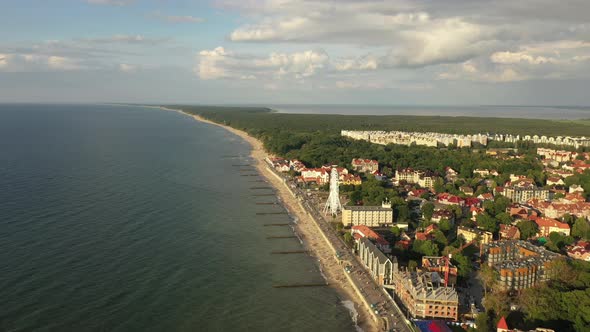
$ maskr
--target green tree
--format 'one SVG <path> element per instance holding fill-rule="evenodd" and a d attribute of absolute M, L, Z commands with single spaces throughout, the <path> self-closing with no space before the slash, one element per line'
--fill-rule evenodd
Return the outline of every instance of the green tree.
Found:
<path fill-rule="evenodd" d="M 348 246 L 352 247 L 354 239 L 353 238 L 352 234 L 349 232 L 345 232 L 343 237 L 344 239 L 344 241 Z"/>
<path fill-rule="evenodd" d="M 496 232 L 499 228 L 497 223 L 495 219 L 486 213 L 482 213 L 477 216 L 476 219 L 477 226 L 487 231 L 492 232 Z"/>
<path fill-rule="evenodd" d="M 434 204 L 430 202 L 425 202 L 427 203 L 424 203 L 421 209 L 424 216 L 424 218 L 426 221 L 430 221 L 433 215 L 434 211 Z"/>
<path fill-rule="evenodd" d="M 504 212 L 506 212 L 507 207 L 510 205 L 510 201 L 507 197 L 503 196 L 497 196 L 494 201 L 495 213 L 498 214 Z"/>
<path fill-rule="evenodd" d="M 483 264 L 477 275 L 477 277 L 482 283 L 483 288 L 484 292 L 484 296 L 487 296 L 487 291 L 489 290 L 493 290 L 497 283 L 497 272 L 491 267 L 486 264 L 484 266 Z"/>
<path fill-rule="evenodd" d="M 506 212 L 501 212 L 496 215 L 496 219 L 502 223 L 505 224 L 510 224 L 512 223 L 512 219 L 508 213 Z"/>
<path fill-rule="evenodd" d="M 581 217 L 576 219 L 573 225 L 572 230 L 572 236 L 584 239 L 589 239 L 590 237 L 590 224 L 585 218 Z"/>
<path fill-rule="evenodd" d="M 467 257 L 460 253 L 457 253 L 452 255 L 452 259 L 451 260 L 453 264 L 457 266 L 458 270 L 458 274 L 460 277 L 467 278 L 472 271 L 472 265 L 470 261 Z"/>
<path fill-rule="evenodd" d="M 400 237 L 401 233 L 401 229 L 399 227 L 395 226 L 394 226 L 390 228 L 391 233 L 395 236 L 396 239 Z"/>
<path fill-rule="evenodd" d="M 423 240 L 416 240 L 413 245 L 412 250 L 417 253 L 420 254 L 427 256 L 437 256 L 439 252 L 439 249 L 437 245 L 433 242 L 429 240 L 421 241 Z"/>
<path fill-rule="evenodd" d="M 433 187 L 435 192 L 438 193 L 444 192 L 444 182 L 441 178 L 437 178 L 435 181 L 434 185 Z"/>
<path fill-rule="evenodd" d="M 439 223 L 439 227 L 441 231 L 443 231 L 445 234 L 452 229 L 452 223 L 446 218 L 442 218 Z"/>
<path fill-rule="evenodd" d="M 524 220 L 519 222 L 517 226 L 519 229 L 521 235 L 521 239 L 525 240 L 530 238 L 534 236 L 538 233 L 538 227 L 536 223 L 532 221 L 528 220 Z"/>

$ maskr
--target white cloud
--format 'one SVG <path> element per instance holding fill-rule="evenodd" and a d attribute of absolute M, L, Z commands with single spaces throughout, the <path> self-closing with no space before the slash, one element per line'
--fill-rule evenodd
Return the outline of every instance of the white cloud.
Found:
<path fill-rule="evenodd" d="M 8 66 L 9 56 L 8 54 L 0 54 L 0 68 L 2 68 Z"/>
<path fill-rule="evenodd" d="M 166 15 L 160 12 L 155 12 L 148 16 L 154 19 L 168 23 L 178 24 L 181 23 L 201 23 L 205 21 L 203 18 L 193 16 L 189 15 Z"/>
<path fill-rule="evenodd" d="M 541 56 L 535 56 L 521 52 L 512 52 L 506 51 L 504 52 L 496 52 L 491 55 L 490 58 L 493 63 L 504 64 L 511 64 L 526 63 L 534 65 L 537 65 L 549 63 L 555 63 L 557 60 L 553 58 L 549 58 Z"/>
<path fill-rule="evenodd" d="M 79 60 L 61 56 L 55 55 L 27 54 L 17 54 L 14 53 L 10 54 L 0 54 L 0 67 L 1 71 L 16 72 L 54 71 L 64 71 L 81 70 L 86 68 Z"/>
<path fill-rule="evenodd" d="M 65 70 L 63 71 L 80 69 L 83 67 L 78 64 L 76 60 L 70 58 L 59 56 L 49 56 L 46 61 L 49 68 L 56 70 Z"/>
<path fill-rule="evenodd" d="M 204 50 L 198 53 L 198 63 L 194 71 L 201 79 L 205 80 L 229 78 L 236 79 L 245 79 L 249 80 L 261 78 L 268 79 L 290 78 L 301 79 L 315 75 L 318 71 L 324 68 L 328 63 L 329 57 L 325 52 L 309 50 L 301 52 L 289 53 L 282 53 L 274 52 L 266 56 L 241 54 L 237 54 L 227 51 L 222 47 L 218 47 L 212 50 Z"/>
<path fill-rule="evenodd" d="M 130 4 L 134 2 L 134 0 L 86 0 L 86 2 L 90 4 L 101 5 L 121 6 L 129 5 Z"/>
<path fill-rule="evenodd" d="M 119 64 L 119 69 L 121 72 L 128 73 L 133 72 L 137 70 L 137 67 L 138 66 L 129 64 L 128 64 L 123 63 Z"/>

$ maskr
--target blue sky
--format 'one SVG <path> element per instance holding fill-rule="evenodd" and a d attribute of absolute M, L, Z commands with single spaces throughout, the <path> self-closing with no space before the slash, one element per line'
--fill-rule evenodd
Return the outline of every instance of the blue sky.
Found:
<path fill-rule="evenodd" d="M 550 0 L 412 0 L 13 0 L 2 1 L 0 39 L 0 102 L 126 102 L 224 104 L 335 103 L 375 104 L 511 104 L 540 105 L 590 105 L 587 88 L 590 84 L 590 2 L 583 0 L 554 1 Z"/>

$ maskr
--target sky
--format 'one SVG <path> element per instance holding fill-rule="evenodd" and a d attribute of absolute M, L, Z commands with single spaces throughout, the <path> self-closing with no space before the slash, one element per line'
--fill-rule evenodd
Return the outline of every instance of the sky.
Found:
<path fill-rule="evenodd" d="M 366 104 L 389 105 L 590 105 L 590 1 L 585 0 L 294 0 L 2 0 L 0 6 L 0 102 L 115 102 L 215 104 Z"/>

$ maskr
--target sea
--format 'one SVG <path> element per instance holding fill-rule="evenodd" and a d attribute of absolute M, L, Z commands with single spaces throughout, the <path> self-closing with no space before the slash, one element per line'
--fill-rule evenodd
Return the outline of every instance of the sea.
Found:
<path fill-rule="evenodd" d="M 362 115 L 405 115 L 428 116 L 458 116 L 481 117 L 517 118 L 536 119 L 561 120 L 590 120 L 590 106 L 533 106 L 469 105 L 453 106 L 443 105 L 439 106 L 429 105 L 423 106 L 417 105 L 327 105 L 273 105 L 267 106 L 274 110 L 283 113 L 306 114 Z"/>
<path fill-rule="evenodd" d="M 268 238 L 295 235 L 291 226 L 267 226 L 298 221 L 288 214 L 258 214 L 285 211 L 275 194 L 252 167 L 236 165 L 250 165 L 249 144 L 219 127 L 201 123 L 176 112 L 132 106 L 83 105 L 1 104 L 0 109 L 0 331 L 355 331 L 354 310 L 331 288 L 272 288 L 277 285 L 325 282 L 316 259 L 306 254 L 272 254 L 277 251 L 302 250 L 299 238 Z"/>

